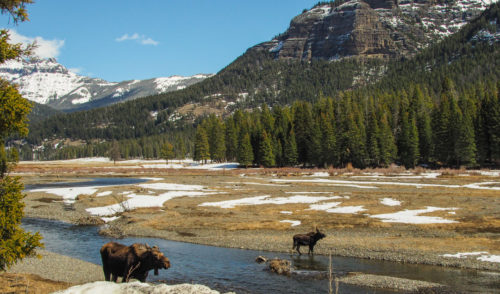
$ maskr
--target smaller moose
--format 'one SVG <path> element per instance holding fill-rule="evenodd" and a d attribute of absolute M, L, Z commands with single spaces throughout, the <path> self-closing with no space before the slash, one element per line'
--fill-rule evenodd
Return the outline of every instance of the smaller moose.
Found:
<path fill-rule="evenodd" d="M 310 232 L 306 234 L 298 234 L 293 236 L 293 246 L 292 250 L 296 249 L 299 254 L 300 255 L 301 255 L 300 248 L 301 245 L 308 245 L 309 249 L 308 254 L 314 254 L 313 249 L 314 251 L 314 247 L 318 241 L 326 237 L 326 235 L 322 233 L 316 227 L 316 232 Z"/>

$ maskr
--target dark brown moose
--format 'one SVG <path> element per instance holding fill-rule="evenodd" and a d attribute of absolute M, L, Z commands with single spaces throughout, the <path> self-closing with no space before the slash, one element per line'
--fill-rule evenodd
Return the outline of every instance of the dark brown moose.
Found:
<path fill-rule="evenodd" d="M 149 270 L 154 269 L 154 274 L 158 276 L 158 269 L 168 269 L 170 266 L 170 260 L 161 252 L 157 246 L 150 247 L 146 244 L 142 244 L 136 243 L 128 246 L 114 242 L 109 242 L 102 246 L 100 250 L 103 265 L 103 269 L 106 281 L 112 281 L 117 282 L 118 277 L 122 277 L 122 282 L 128 282 L 131 277 L 145 283 Z"/>
<path fill-rule="evenodd" d="M 297 234 L 293 236 L 293 246 L 292 250 L 296 249 L 299 254 L 300 255 L 301 255 L 300 248 L 301 245 L 305 245 L 304 246 L 308 245 L 309 249 L 308 254 L 314 254 L 313 249 L 314 251 L 314 247 L 319 240 L 326 237 L 326 235 L 320 232 L 319 229 L 316 229 L 316 232 L 310 232 L 306 234 Z"/>

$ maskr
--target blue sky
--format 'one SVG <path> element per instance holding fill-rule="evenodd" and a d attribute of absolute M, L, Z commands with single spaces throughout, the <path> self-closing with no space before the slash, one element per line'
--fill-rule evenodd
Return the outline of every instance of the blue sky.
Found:
<path fill-rule="evenodd" d="M 242 54 L 251 46 L 270 39 L 286 30 L 291 19 L 306 8 L 310 8 L 319 0 L 255 0 L 249 1 L 235 0 L 87 0 L 36 0 L 34 4 L 27 6 L 31 21 L 15 25 L 4 15 L 0 17 L 0 26 L 13 30 L 13 37 L 17 42 L 35 40 L 40 44 L 39 54 L 44 57 L 55 57 L 60 63 L 78 73 L 111 81 L 117 81 L 202 73 L 214 73 L 220 70 Z"/>

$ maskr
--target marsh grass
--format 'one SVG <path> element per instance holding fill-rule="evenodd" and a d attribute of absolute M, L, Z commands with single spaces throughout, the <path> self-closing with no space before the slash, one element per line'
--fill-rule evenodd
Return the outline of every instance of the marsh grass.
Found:
<path fill-rule="evenodd" d="M 38 294 L 43 294 L 50 293 L 68 288 L 73 285 L 65 282 L 61 282 L 45 279 L 33 274 L 20 274 L 4 273 L 0 273 L 0 293 L 15 293 Z"/>

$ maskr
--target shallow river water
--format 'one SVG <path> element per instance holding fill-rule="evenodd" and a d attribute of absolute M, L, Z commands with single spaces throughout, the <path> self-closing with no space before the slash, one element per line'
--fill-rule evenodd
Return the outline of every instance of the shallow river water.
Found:
<path fill-rule="evenodd" d="M 150 273 L 149 282 L 161 281 L 169 283 L 199 283 L 223 291 L 234 291 L 238 293 L 328 293 L 328 280 L 310 278 L 319 272 L 326 272 L 328 268 L 328 257 L 322 256 L 291 256 L 287 254 L 215 247 L 150 238 L 126 238 L 115 241 L 129 245 L 136 242 L 158 245 L 170 260 L 173 267 L 167 270 L 161 270 L 159 276 L 155 276 Z M 339 276 L 351 271 L 430 281 L 449 285 L 456 291 L 484 293 L 492 293 L 498 291 L 500 284 L 498 274 L 478 271 L 454 269 L 435 266 L 415 265 L 352 258 L 332 257 L 334 273 Z M 50 251 L 84 260 L 101 265 L 99 250 L 102 245 L 115 239 L 99 235 L 97 226 L 76 226 L 58 221 L 24 218 L 23 227 L 30 231 L 39 231 L 44 238 L 45 248 Z M 266 265 L 258 264 L 253 260 L 260 255 L 290 259 L 299 272 L 289 277 L 277 275 L 264 270 Z M 339 293 L 395 293 L 390 291 L 371 289 L 340 284 Z"/>

